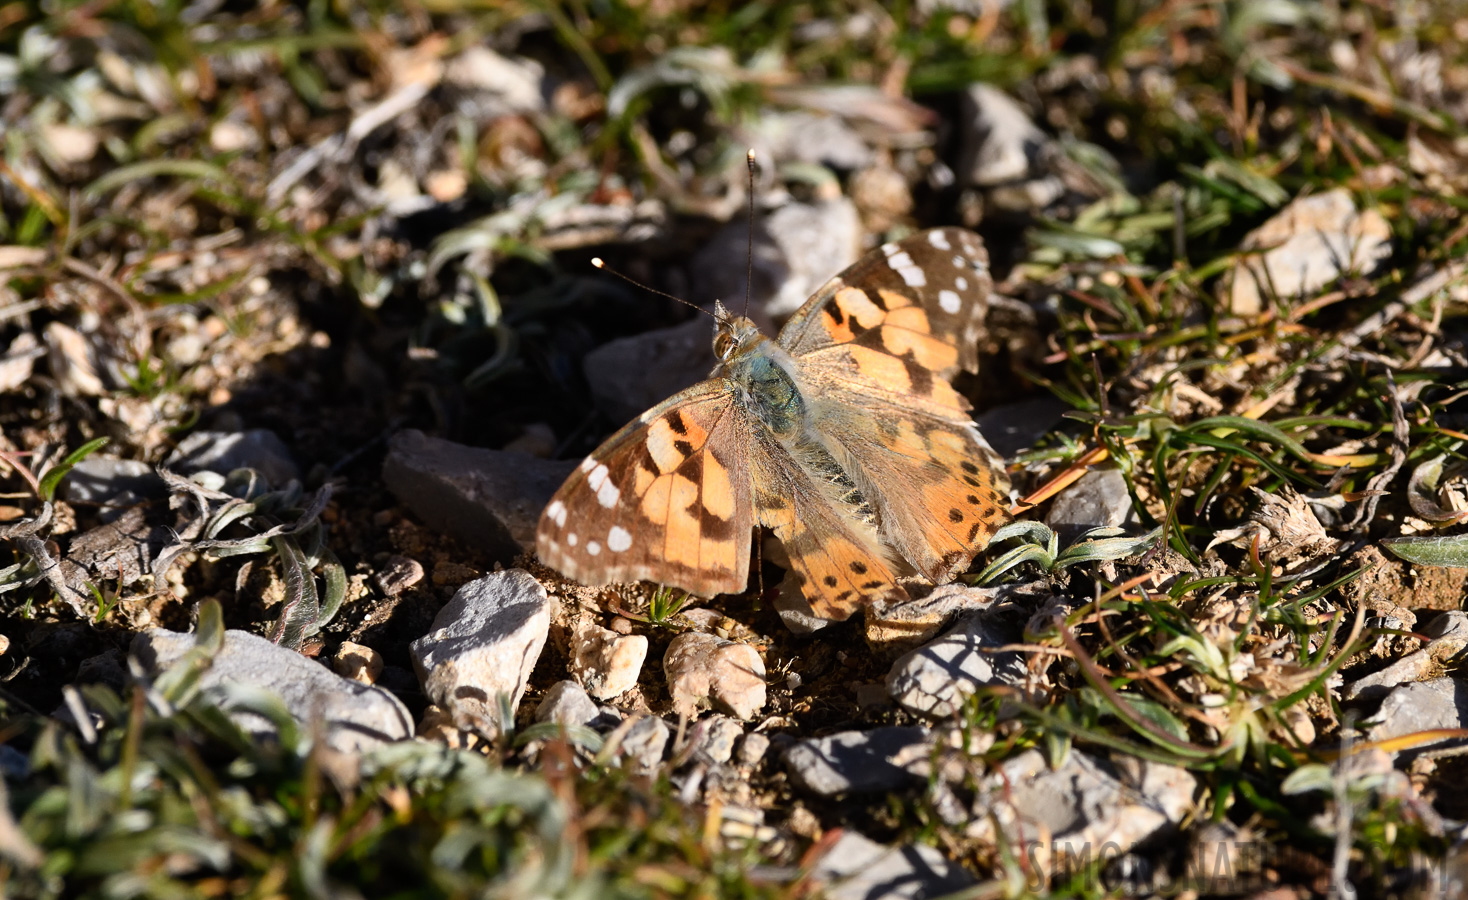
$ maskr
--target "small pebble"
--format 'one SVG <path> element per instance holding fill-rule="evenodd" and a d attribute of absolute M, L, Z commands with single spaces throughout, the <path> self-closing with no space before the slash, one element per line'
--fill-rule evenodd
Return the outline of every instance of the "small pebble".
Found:
<path fill-rule="evenodd" d="M 692 632 L 678 635 L 670 644 L 664 658 L 664 668 L 675 713 L 692 719 L 702 705 L 712 705 L 742 719 L 750 719 L 766 702 L 765 667 L 757 651 L 750 645 L 725 641 L 711 635 Z"/>
<path fill-rule="evenodd" d="M 379 653 L 371 647 L 347 641 L 341 644 L 334 660 L 334 669 L 340 676 L 365 684 L 374 684 L 382 671 L 384 663 Z"/>
<path fill-rule="evenodd" d="M 395 555 L 389 558 L 375 577 L 376 584 L 385 595 L 393 597 L 412 587 L 422 580 L 424 573 L 423 566 L 415 560 L 408 557 Z"/>

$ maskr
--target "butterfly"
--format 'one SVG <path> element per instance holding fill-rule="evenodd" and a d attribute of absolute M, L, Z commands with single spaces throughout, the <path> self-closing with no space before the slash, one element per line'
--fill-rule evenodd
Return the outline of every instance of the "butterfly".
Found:
<path fill-rule="evenodd" d="M 767 528 L 784 544 L 793 578 L 817 616 L 841 621 L 866 604 L 907 599 L 895 577 L 915 571 L 934 583 L 945 583 L 964 571 L 1007 516 L 994 456 L 968 416 L 969 404 L 948 382 L 958 370 L 977 371 L 977 342 L 992 285 L 985 251 L 977 234 L 941 227 L 880 246 L 822 286 L 770 341 L 754 323 L 715 304 L 714 368 L 710 377 L 652 408 L 609 438 L 571 474 L 543 511 L 535 537 L 540 560 L 578 582 L 595 584 L 649 580 L 705 596 L 746 590 L 755 526 Z"/>

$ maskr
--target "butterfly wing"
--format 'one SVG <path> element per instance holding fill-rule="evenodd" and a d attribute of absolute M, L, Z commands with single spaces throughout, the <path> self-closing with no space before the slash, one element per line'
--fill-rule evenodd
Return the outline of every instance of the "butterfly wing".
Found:
<path fill-rule="evenodd" d="M 754 522 L 748 454 L 752 424 L 722 380 L 709 380 L 684 391 L 644 414 L 607 440 L 568 478 L 545 509 L 537 529 L 537 552 L 541 561 L 577 581 L 591 585 L 645 580 L 676 586 L 702 596 L 743 591 L 748 581 L 749 551 Z"/>
<path fill-rule="evenodd" d="M 834 494 L 842 491 L 818 469 L 798 464 L 786 448 L 764 434 L 758 435 L 751 457 L 757 520 L 780 540 L 789 557 L 792 575 L 817 616 L 842 621 L 864 606 L 876 602 L 893 602 L 906 598 L 906 592 L 896 584 L 890 561 L 872 524 L 842 513 L 845 506 Z"/>
<path fill-rule="evenodd" d="M 966 414 L 970 404 L 947 381 L 960 369 L 977 370 L 977 340 L 992 285 L 985 251 L 975 235 L 959 229 L 935 229 L 883 247 L 831 280 L 789 321 L 778 340 L 795 358 L 814 406 L 812 419 L 843 466 L 877 509 L 882 538 L 929 579 L 940 584 L 964 569 L 1006 517 L 992 455 Z"/>

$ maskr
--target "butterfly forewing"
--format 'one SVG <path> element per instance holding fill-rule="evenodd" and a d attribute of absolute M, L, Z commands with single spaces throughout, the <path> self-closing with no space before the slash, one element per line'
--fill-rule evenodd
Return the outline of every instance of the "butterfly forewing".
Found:
<path fill-rule="evenodd" d="M 595 584 L 648 580 L 675 586 L 702 595 L 742 591 L 747 585 L 750 542 L 754 522 L 747 457 L 751 424 L 723 383 L 711 379 L 663 403 L 617 433 L 589 456 L 553 497 L 537 527 L 537 551 L 541 561 L 582 583 Z"/>
<path fill-rule="evenodd" d="M 777 341 L 794 356 L 800 357 L 837 345 L 852 344 L 882 352 L 902 364 L 922 369 L 944 383 L 961 369 L 972 372 L 977 370 L 977 344 L 992 287 L 987 254 L 976 235 L 962 229 L 941 228 L 919 233 L 875 250 L 823 285 L 783 328 Z"/>

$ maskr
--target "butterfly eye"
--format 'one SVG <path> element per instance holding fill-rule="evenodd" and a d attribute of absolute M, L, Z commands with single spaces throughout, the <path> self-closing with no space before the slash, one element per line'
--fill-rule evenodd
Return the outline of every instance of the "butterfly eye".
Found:
<path fill-rule="evenodd" d="M 713 343 L 713 349 L 716 357 L 720 360 L 726 360 L 735 347 L 736 342 L 733 336 L 727 331 L 721 330 L 715 335 Z"/>

